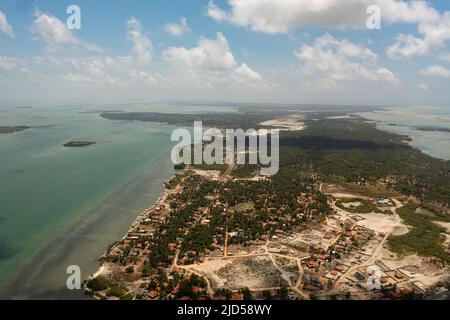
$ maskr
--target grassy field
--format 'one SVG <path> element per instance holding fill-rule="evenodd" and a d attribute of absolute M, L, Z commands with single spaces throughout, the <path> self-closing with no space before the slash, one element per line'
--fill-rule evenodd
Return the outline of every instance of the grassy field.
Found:
<path fill-rule="evenodd" d="M 340 208 L 344 210 L 352 213 L 356 213 L 363 214 L 375 212 L 382 212 L 382 211 L 378 209 L 376 205 L 370 201 L 363 199 L 357 198 L 353 198 L 351 199 L 347 199 L 343 200 L 341 199 L 336 201 L 336 205 Z M 346 207 L 345 204 L 347 203 L 351 203 L 354 202 L 358 202 L 362 204 L 356 207 Z"/>
<path fill-rule="evenodd" d="M 369 197 L 376 198 L 387 198 L 394 197 L 402 195 L 401 194 L 395 191 L 383 189 L 378 187 L 374 185 L 360 185 L 353 183 L 347 183 L 346 185 L 345 183 L 345 188 L 349 190 L 350 192 L 355 193 L 361 194 Z"/>
<path fill-rule="evenodd" d="M 428 256 L 434 256 L 446 261 L 447 263 L 450 262 L 450 256 L 445 250 L 443 246 L 445 239 L 444 234 L 447 230 L 433 222 L 438 219 L 428 216 L 415 213 L 417 208 L 414 204 L 408 204 L 405 206 L 397 210 L 397 212 L 407 225 L 414 227 L 411 231 L 406 234 L 399 236 L 391 236 L 389 239 L 389 245 L 394 252 L 401 253 L 416 252 L 421 255 Z"/>
<path fill-rule="evenodd" d="M 252 202 L 246 202 L 244 203 L 240 203 L 233 207 L 231 207 L 228 209 L 232 212 L 244 212 L 249 210 L 253 210 L 254 208 L 254 203 Z"/>

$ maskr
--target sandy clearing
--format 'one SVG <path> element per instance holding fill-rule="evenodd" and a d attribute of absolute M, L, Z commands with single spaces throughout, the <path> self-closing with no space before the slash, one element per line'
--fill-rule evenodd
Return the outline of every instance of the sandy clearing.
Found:
<path fill-rule="evenodd" d="M 280 129 L 280 131 L 300 131 L 305 129 L 306 128 L 305 124 L 301 121 L 305 119 L 302 116 L 298 115 L 292 115 L 285 118 L 280 119 L 276 119 L 270 120 L 260 123 L 260 125 L 264 126 L 275 127 Z"/>
<path fill-rule="evenodd" d="M 369 197 L 365 196 L 363 196 L 355 194 L 348 193 L 344 193 L 338 192 L 340 193 L 331 193 L 330 195 L 338 199 L 343 198 L 348 199 L 346 198 L 351 198 L 370 199 Z"/>
<path fill-rule="evenodd" d="M 409 230 L 406 225 L 403 224 L 400 217 L 396 216 L 379 213 L 372 213 L 370 214 L 365 214 L 360 216 L 364 218 L 364 220 L 358 221 L 357 224 L 376 231 L 380 233 L 400 235 L 407 233 Z"/>

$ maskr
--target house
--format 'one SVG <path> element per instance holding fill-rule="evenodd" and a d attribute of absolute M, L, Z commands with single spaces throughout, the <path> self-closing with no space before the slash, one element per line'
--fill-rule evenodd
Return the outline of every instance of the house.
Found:
<path fill-rule="evenodd" d="M 388 199 L 380 199 L 377 201 L 378 205 L 383 206 L 390 206 L 391 204 L 390 200 Z"/>
<path fill-rule="evenodd" d="M 356 271 L 354 275 L 357 280 L 362 281 L 366 279 L 366 276 L 362 273 L 360 271 Z"/>
<path fill-rule="evenodd" d="M 340 265 L 336 265 L 335 269 L 340 272 L 344 271 L 344 266 Z"/>
<path fill-rule="evenodd" d="M 329 232 L 326 232 L 328 233 L 325 233 L 324 238 L 326 239 L 330 239 L 334 236 Z"/>
<path fill-rule="evenodd" d="M 232 300 L 236 301 L 240 301 L 243 300 L 243 293 L 237 292 L 233 294 L 232 299 Z"/>

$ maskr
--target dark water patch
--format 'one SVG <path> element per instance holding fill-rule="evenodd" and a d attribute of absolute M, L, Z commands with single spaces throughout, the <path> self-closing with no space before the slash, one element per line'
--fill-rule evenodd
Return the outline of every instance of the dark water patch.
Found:
<path fill-rule="evenodd" d="M 17 252 L 16 248 L 12 248 L 14 247 L 5 239 L 0 239 L 0 262 L 4 260 L 6 260 L 12 258 Z"/>
<path fill-rule="evenodd" d="M 28 170 L 24 169 L 20 169 L 18 167 L 17 169 L 13 169 L 9 171 L 14 174 L 19 174 L 24 173 Z"/>

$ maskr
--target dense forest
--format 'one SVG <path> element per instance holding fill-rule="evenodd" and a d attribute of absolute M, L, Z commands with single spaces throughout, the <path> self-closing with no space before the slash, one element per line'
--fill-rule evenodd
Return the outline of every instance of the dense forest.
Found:
<path fill-rule="evenodd" d="M 131 113 L 102 113 L 102 117 L 115 120 L 131 120 L 161 122 L 176 125 L 192 126 L 194 121 L 203 121 L 203 125 L 224 128 L 259 129 L 262 121 L 278 118 L 301 112 L 307 127 L 305 131 L 280 131 L 280 159 L 283 170 L 280 174 L 289 179 L 297 171 L 303 172 L 301 178 L 311 177 L 325 179 L 340 177 L 347 183 L 375 183 L 384 180 L 389 188 L 429 203 L 438 203 L 448 207 L 450 200 L 450 162 L 433 158 L 407 145 L 408 137 L 378 130 L 375 125 L 353 114 L 365 108 L 355 106 L 343 107 L 317 106 L 315 111 L 309 111 L 307 106 L 291 106 L 287 109 L 274 110 L 267 107 L 250 106 L 245 108 L 241 107 L 238 112 L 197 114 Z M 242 166 L 234 169 L 233 174 L 237 177 L 246 177 L 253 174 L 255 167 L 249 166 Z M 348 114 L 352 116 L 344 119 L 329 118 Z"/>
<path fill-rule="evenodd" d="M 280 158 L 282 166 L 294 167 L 300 164 L 312 167 L 326 179 L 330 177 L 340 176 L 344 178 L 346 182 L 359 182 L 363 181 L 371 183 L 390 177 L 388 186 L 406 195 L 412 195 L 424 201 L 436 201 L 447 206 L 450 202 L 450 161 L 445 161 L 433 158 L 411 147 L 405 143 L 406 137 L 381 131 L 376 128 L 374 124 L 368 123 L 358 117 L 354 119 L 334 120 L 307 120 L 307 129 L 299 132 L 282 132 L 280 143 Z"/>

